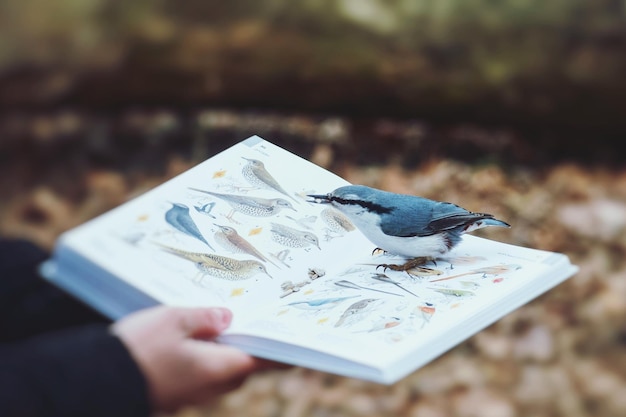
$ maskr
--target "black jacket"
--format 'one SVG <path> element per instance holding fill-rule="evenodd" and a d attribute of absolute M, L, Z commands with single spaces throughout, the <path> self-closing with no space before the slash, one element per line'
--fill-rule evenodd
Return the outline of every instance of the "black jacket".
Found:
<path fill-rule="evenodd" d="M 130 354 L 120 340 L 108 331 L 109 321 L 48 283 L 37 274 L 37 267 L 49 255 L 29 242 L 0 238 L 0 417 L 23 416 L 146 416 L 150 414 L 146 381 Z"/>

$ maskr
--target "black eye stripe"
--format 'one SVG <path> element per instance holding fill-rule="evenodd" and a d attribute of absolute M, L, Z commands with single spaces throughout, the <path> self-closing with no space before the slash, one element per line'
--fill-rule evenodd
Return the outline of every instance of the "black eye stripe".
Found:
<path fill-rule="evenodd" d="M 337 197 L 330 196 L 330 201 L 335 201 L 343 205 L 357 205 L 362 207 L 366 209 L 371 212 L 379 214 L 385 214 L 393 212 L 393 207 L 385 207 L 378 204 L 362 200 L 345 199 Z"/>

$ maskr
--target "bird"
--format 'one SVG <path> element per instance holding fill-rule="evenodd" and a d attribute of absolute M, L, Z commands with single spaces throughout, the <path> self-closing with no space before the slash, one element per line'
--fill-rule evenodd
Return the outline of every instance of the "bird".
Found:
<path fill-rule="evenodd" d="M 285 217 L 293 221 L 299 225 L 300 226 L 308 230 L 314 230 L 314 225 L 317 219 L 317 216 L 313 215 L 308 215 L 297 219 L 287 215 Z"/>
<path fill-rule="evenodd" d="M 231 207 L 231 212 L 225 217 L 230 221 L 237 222 L 232 218 L 236 211 L 249 216 L 258 217 L 269 217 L 278 214 L 284 208 L 297 211 L 288 200 L 280 198 L 274 198 L 270 199 L 250 196 L 243 196 L 232 194 L 225 194 L 189 187 L 192 190 L 214 196 L 228 203 Z"/>
<path fill-rule="evenodd" d="M 418 298 L 419 298 L 419 296 L 401 285 L 401 284 L 393 280 L 387 276 L 388 275 L 378 273 L 374 273 L 371 277 L 372 278 L 379 281 L 392 284 L 396 286 L 406 292 Z"/>
<path fill-rule="evenodd" d="M 166 211 L 165 216 L 166 222 L 179 231 L 185 234 L 201 241 L 207 245 L 212 251 L 214 249 L 203 236 L 198 227 L 190 215 L 189 209 L 186 205 L 178 203 L 172 203 L 172 207 Z"/>
<path fill-rule="evenodd" d="M 379 292 L 392 295 L 400 296 L 402 297 L 403 295 L 390 292 L 363 286 L 359 285 L 347 280 L 340 280 L 335 282 L 335 285 L 342 287 L 354 289 L 361 289 Z"/>
<path fill-rule="evenodd" d="M 262 273 L 272 278 L 263 264 L 255 260 L 240 260 L 210 253 L 191 252 L 175 248 L 155 242 L 153 242 L 163 250 L 186 260 L 193 262 L 201 273 L 223 279 L 233 281 L 239 281 L 251 278 L 257 274 Z"/>
<path fill-rule="evenodd" d="M 353 321 L 355 317 L 365 311 L 370 305 L 379 300 L 372 298 L 366 298 L 358 301 L 349 306 L 344 312 L 339 319 L 335 324 L 334 327 L 339 327 Z"/>
<path fill-rule="evenodd" d="M 317 299 L 298 301 L 293 302 L 288 304 L 288 305 L 296 308 L 308 310 L 317 310 L 328 309 L 332 308 L 346 300 L 358 297 L 360 296 L 346 296 L 344 297 L 336 297 Z"/>
<path fill-rule="evenodd" d="M 465 276 L 471 275 L 480 274 L 484 277 L 488 275 L 502 275 L 516 270 L 521 269 L 521 266 L 516 264 L 501 264 L 497 265 L 489 266 L 487 267 L 479 268 L 455 275 L 437 279 L 428 282 L 437 282 L 450 280 Z"/>
<path fill-rule="evenodd" d="M 233 253 L 243 253 L 254 256 L 256 258 L 264 262 L 269 262 L 276 266 L 276 265 L 267 258 L 248 241 L 239 234 L 235 228 L 228 226 L 213 223 L 219 229 L 214 235 L 215 241 L 225 249 Z"/>
<path fill-rule="evenodd" d="M 415 319 L 421 321 L 421 325 L 420 328 L 423 329 L 430 321 L 436 312 L 436 308 L 434 304 L 429 302 L 425 302 L 416 306 L 411 313 L 410 316 L 411 320 Z"/>
<path fill-rule="evenodd" d="M 208 216 L 214 219 L 215 219 L 215 216 L 210 213 L 215 205 L 215 202 L 211 202 L 203 205 L 195 205 L 194 207 L 196 211 L 200 213 Z"/>
<path fill-rule="evenodd" d="M 369 333 L 378 331 L 385 330 L 399 326 L 402 322 L 402 318 L 393 316 L 381 316 L 375 321 L 371 323 L 368 329 L 355 332 L 356 333 L 361 333 L 365 332 Z"/>
<path fill-rule="evenodd" d="M 262 161 L 254 159 L 241 157 L 249 162 L 242 168 L 243 177 L 254 187 L 261 188 L 272 189 L 290 198 L 294 201 L 296 201 L 278 182 L 268 171 Z"/>
<path fill-rule="evenodd" d="M 492 214 L 471 212 L 453 203 L 438 201 L 412 195 L 394 193 L 362 185 L 349 185 L 340 187 L 329 193 L 320 195 L 308 194 L 309 202 L 329 204 L 346 215 L 355 226 L 379 249 L 390 254 L 408 258 L 408 261 L 401 265 L 380 264 L 384 267 L 403 271 L 423 264 L 446 254 L 462 241 L 462 234 L 489 226 L 510 227 L 509 223 L 496 219 Z"/>
<path fill-rule="evenodd" d="M 320 249 L 319 241 L 316 235 L 309 231 L 300 230 L 278 223 L 272 222 L 270 231 L 272 240 L 284 246 L 295 248 L 304 248 L 313 245 Z"/>
<path fill-rule="evenodd" d="M 328 230 L 327 239 L 329 240 L 333 238 L 333 233 L 337 236 L 343 236 L 347 232 L 353 231 L 355 227 L 346 215 L 332 207 L 328 207 L 323 209 L 320 216 L 324 222 L 327 226 Z"/>

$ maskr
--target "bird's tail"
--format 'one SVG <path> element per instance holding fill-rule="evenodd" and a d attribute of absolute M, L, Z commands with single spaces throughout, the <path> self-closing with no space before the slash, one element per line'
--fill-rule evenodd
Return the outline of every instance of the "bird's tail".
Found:
<path fill-rule="evenodd" d="M 180 249 L 175 248 L 152 240 L 152 243 L 158 246 L 163 250 L 169 253 L 191 261 L 196 262 L 202 261 L 202 256 L 205 254 L 191 252 Z"/>
<path fill-rule="evenodd" d="M 486 227 L 492 226 L 510 228 L 510 224 L 495 218 L 491 214 L 486 214 L 476 213 L 478 218 L 474 221 L 468 224 L 464 232 L 470 232 Z"/>

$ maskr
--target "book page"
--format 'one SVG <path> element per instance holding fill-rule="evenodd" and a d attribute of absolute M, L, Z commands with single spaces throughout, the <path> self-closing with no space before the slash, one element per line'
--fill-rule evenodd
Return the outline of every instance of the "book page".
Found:
<path fill-rule="evenodd" d="M 255 305 L 274 302 L 281 303 L 282 299 L 296 293 L 306 293 L 312 283 L 370 246 L 366 239 L 340 214 L 327 205 L 310 203 L 307 194 L 327 193 L 340 186 L 347 184 L 345 180 L 299 157 L 257 137 L 253 137 L 228 149 L 169 181 L 113 210 L 63 235 L 60 247 L 69 248 L 164 304 L 187 306 L 226 306 L 234 310 L 236 322 Z"/>
<path fill-rule="evenodd" d="M 419 268 L 404 272 L 377 267 L 381 264 L 402 264 L 404 259 L 385 255 L 371 256 L 369 250 L 364 250 L 360 259 L 337 274 L 319 279 L 305 291 L 288 297 L 279 305 L 256 312 L 255 318 L 240 328 L 231 329 L 227 334 L 240 333 L 270 338 L 382 369 L 399 366 L 395 371 L 401 373 L 429 360 L 451 347 L 481 328 L 495 321 L 511 310 L 530 300 L 573 274 L 575 269 L 565 255 L 520 247 L 467 235 L 461 243 L 446 256 Z M 244 347 L 261 354 L 266 353 L 247 345 L 245 340 L 233 338 Z"/>

